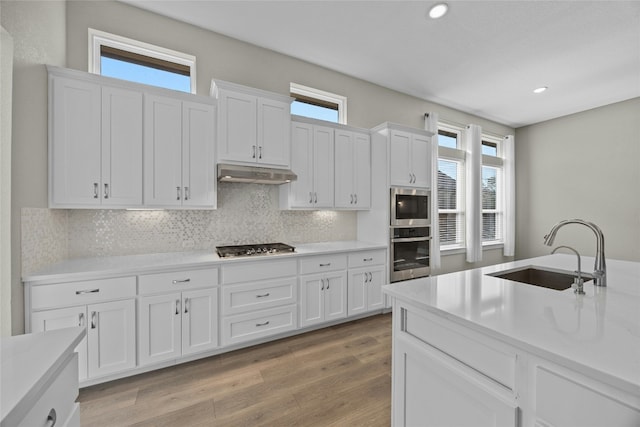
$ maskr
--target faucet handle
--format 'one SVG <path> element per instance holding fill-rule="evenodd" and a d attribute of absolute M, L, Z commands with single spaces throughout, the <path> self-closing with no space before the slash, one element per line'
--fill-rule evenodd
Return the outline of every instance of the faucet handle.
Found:
<path fill-rule="evenodd" d="M 575 277 L 574 280 L 572 287 L 574 288 L 574 293 L 578 295 L 585 295 L 584 288 L 583 289 L 584 281 L 581 276 L 579 270 L 575 272 L 578 273 L 578 277 Z"/>

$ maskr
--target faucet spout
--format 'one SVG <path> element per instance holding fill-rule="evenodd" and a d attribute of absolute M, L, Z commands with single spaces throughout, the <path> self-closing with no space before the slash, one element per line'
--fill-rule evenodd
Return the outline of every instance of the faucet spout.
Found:
<path fill-rule="evenodd" d="M 550 246 L 552 245 L 559 229 L 568 224 L 579 224 L 585 226 L 593 231 L 596 237 L 596 253 L 594 269 L 594 286 L 606 286 L 606 266 L 604 242 L 604 236 L 601 230 L 598 226 L 591 222 L 580 219 L 570 219 L 561 221 L 554 225 L 547 235 L 544 236 L 544 241 L 545 245 Z"/>

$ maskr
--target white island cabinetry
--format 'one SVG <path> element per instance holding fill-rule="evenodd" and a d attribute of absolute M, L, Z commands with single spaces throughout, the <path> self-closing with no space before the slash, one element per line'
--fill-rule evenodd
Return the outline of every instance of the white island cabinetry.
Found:
<path fill-rule="evenodd" d="M 138 341 L 140 365 L 146 365 L 178 358 L 182 356 L 214 349 L 218 346 L 218 268 L 180 271 L 139 276 L 139 334 Z"/>
<path fill-rule="evenodd" d="M 559 291 L 498 278 L 488 274 L 534 265 L 539 267 L 572 272 L 576 259 L 563 255 L 553 255 L 434 277 L 407 281 L 385 286 L 384 290 L 393 300 L 392 426 L 433 425 L 516 426 L 536 427 L 585 426 L 640 426 L 640 379 L 638 372 L 640 337 L 637 333 L 637 314 L 640 309 L 640 290 L 637 286 L 640 275 L 640 264 L 607 259 L 608 287 L 594 287 L 592 280 L 585 283 L 585 295 L 575 295 L 571 288 Z"/>

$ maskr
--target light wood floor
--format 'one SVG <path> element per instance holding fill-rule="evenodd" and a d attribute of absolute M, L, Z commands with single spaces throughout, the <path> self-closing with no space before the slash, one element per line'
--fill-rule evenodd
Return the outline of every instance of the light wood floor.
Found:
<path fill-rule="evenodd" d="M 391 314 L 372 317 L 168 368 L 82 389 L 79 398 L 83 426 L 293 426 L 389 426 L 391 397 Z"/>

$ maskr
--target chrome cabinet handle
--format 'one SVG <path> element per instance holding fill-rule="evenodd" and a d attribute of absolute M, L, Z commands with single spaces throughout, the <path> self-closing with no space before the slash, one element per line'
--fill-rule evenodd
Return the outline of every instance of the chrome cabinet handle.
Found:
<path fill-rule="evenodd" d="M 353 204 L 354 203 L 354 199 L 353 194 L 350 194 L 350 204 Z"/>
<path fill-rule="evenodd" d="M 79 317 L 78 315 L 79 321 L 78 326 L 84 326 L 84 313 L 79 313 Z"/>
<path fill-rule="evenodd" d="M 369 258 L 365 258 L 364 257 L 363 262 L 368 262 L 373 261 L 373 258 L 371 257 Z"/>
<path fill-rule="evenodd" d="M 372 274 L 373 273 L 369 272 L 367 274 L 369 277 L 369 283 L 373 282 L 372 281 Z"/>
<path fill-rule="evenodd" d="M 354 194 L 354 204 L 357 204 L 358 202 L 357 194 Z"/>
<path fill-rule="evenodd" d="M 57 414 L 55 408 L 52 408 L 48 414 L 46 422 L 45 427 L 53 427 L 56 425 L 57 419 Z"/>
<path fill-rule="evenodd" d="M 175 315 L 179 315 L 180 313 L 180 301 L 178 298 L 176 301 L 175 311 Z"/>
<path fill-rule="evenodd" d="M 270 296 L 270 293 L 265 293 L 267 294 L 256 295 L 256 298 L 262 298 Z"/>
<path fill-rule="evenodd" d="M 104 185 L 104 199 L 108 199 L 109 197 L 109 185 L 110 184 L 106 183 Z"/>
<path fill-rule="evenodd" d="M 175 200 L 181 200 L 181 187 L 177 186 L 179 187 L 176 187 L 177 193 L 177 199 Z"/>
<path fill-rule="evenodd" d="M 331 265 L 331 263 L 321 263 L 320 262 L 319 267 L 326 267 Z"/>
<path fill-rule="evenodd" d="M 364 282 L 365 284 L 368 283 L 368 275 L 365 271 L 364 276 Z"/>
<path fill-rule="evenodd" d="M 90 293 L 97 293 L 101 290 L 98 288 L 94 288 L 96 289 L 90 289 L 75 291 L 75 294 L 78 295 Z"/>
<path fill-rule="evenodd" d="M 94 199 L 98 199 L 99 198 L 98 189 L 98 184 L 97 182 L 93 184 L 94 186 Z"/>
<path fill-rule="evenodd" d="M 259 152 L 258 158 L 261 159 L 262 159 L 262 146 L 259 146 L 258 149 L 258 154 Z"/>
<path fill-rule="evenodd" d="M 97 326 L 97 318 L 96 314 L 97 314 L 94 310 L 91 315 L 91 329 L 95 329 Z"/>
<path fill-rule="evenodd" d="M 321 279 L 321 291 L 324 291 L 324 279 Z"/>
<path fill-rule="evenodd" d="M 189 313 L 189 298 L 185 298 L 184 303 L 184 313 L 187 314 Z"/>
<path fill-rule="evenodd" d="M 188 279 L 178 280 L 177 279 L 172 281 L 173 284 L 186 283 L 190 282 L 190 278 L 186 278 Z"/>
<path fill-rule="evenodd" d="M 313 203 L 313 193 L 311 192 L 309 192 L 310 198 L 309 203 Z"/>
<path fill-rule="evenodd" d="M 318 192 L 314 192 L 314 203 L 317 203 L 318 202 L 317 193 Z"/>
<path fill-rule="evenodd" d="M 253 152 L 252 150 L 252 158 L 254 158 L 255 160 L 256 156 L 256 145 L 253 145 L 252 148 Z"/>
<path fill-rule="evenodd" d="M 326 281 L 326 290 L 329 290 L 330 288 L 330 281 L 329 279 L 325 279 Z"/>
<path fill-rule="evenodd" d="M 189 187 L 184 187 L 184 200 L 189 200 L 190 196 L 189 191 Z"/>
<path fill-rule="evenodd" d="M 257 322 L 256 327 L 259 327 L 269 325 L 270 321 L 267 321 L 263 323 L 258 323 Z"/>

